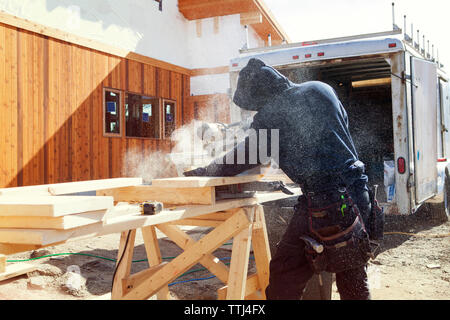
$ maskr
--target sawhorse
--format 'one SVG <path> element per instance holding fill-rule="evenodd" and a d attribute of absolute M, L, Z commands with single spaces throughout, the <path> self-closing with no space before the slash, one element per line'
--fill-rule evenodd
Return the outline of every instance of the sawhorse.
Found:
<path fill-rule="evenodd" d="M 117 264 L 113 282 L 112 299 L 140 300 L 147 299 L 156 294 L 159 299 L 169 299 L 168 284 L 199 262 L 226 285 L 218 290 L 218 299 L 236 300 L 251 299 L 265 299 L 265 289 L 268 285 L 270 254 L 266 225 L 262 205 L 253 206 L 232 209 L 226 211 L 207 214 L 188 219 L 183 219 L 167 223 L 148 226 L 140 228 L 142 233 L 148 261 L 150 267 L 135 274 L 130 274 L 136 233 L 137 228 L 121 233 Z M 161 253 L 156 233 L 156 228 L 162 232 L 184 251 L 168 263 L 162 261 Z M 197 241 L 193 239 L 181 229 L 179 225 L 206 226 L 212 226 L 213 230 Z M 212 254 L 217 249 L 233 237 L 231 260 L 229 267 Z M 257 272 L 249 277 L 248 270 L 251 247 L 253 251 Z"/>

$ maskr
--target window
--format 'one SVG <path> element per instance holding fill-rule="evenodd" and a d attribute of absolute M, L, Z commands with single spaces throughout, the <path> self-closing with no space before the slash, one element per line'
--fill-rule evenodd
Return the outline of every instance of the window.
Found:
<path fill-rule="evenodd" d="M 125 98 L 125 107 L 126 129 L 126 137 L 160 138 L 160 120 L 159 99 L 130 93 L 126 93 Z"/>
<path fill-rule="evenodd" d="M 104 133 L 108 135 L 121 135 L 121 123 L 120 119 L 121 111 L 121 92 L 117 90 L 111 89 L 106 89 L 105 87 L 104 92 Z"/>
<path fill-rule="evenodd" d="M 164 100 L 163 102 L 164 118 L 164 132 L 165 138 L 170 138 L 172 134 L 176 128 L 176 122 L 175 118 L 176 114 L 176 103 L 173 101 L 168 100 Z"/>

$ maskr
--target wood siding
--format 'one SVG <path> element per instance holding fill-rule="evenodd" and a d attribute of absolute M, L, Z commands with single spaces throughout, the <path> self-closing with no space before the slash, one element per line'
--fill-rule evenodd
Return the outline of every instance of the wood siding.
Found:
<path fill-rule="evenodd" d="M 215 122 L 230 123 L 230 108 L 231 102 L 228 94 L 210 94 L 208 95 L 202 95 L 192 96 L 188 97 L 187 106 L 185 114 L 185 122 L 188 122 L 194 119 L 200 120 L 208 122 Z"/>
<path fill-rule="evenodd" d="M 126 138 L 123 126 L 122 137 L 104 137 L 103 132 L 103 88 L 106 87 L 174 100 L 177 104 L 176 123 L 180 125 L 188 121 L 184 116 L 192 114 L 188 101 L 190 91 L 188 75 L 129 59 L 112 55 L 6 25 L 0 23 L 0 187 L 8 187 L 96 179 L 111 178 L 132 175 L 132 170 L 124 160 L 128 151 L 135 150 L 137 154 L 143 157 L 156 150 L 170 152 L 172 142 L 168 140 L 133 138 Z"/>

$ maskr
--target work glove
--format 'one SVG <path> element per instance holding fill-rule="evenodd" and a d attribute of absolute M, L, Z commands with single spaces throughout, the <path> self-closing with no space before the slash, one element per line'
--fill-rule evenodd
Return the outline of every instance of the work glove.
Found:
<path fill-rule="evenodd" d="M 206 176 L 206 168 L 202 167 L 198 167 L 200 168 L 196 168 L 196 169 L 184 172 L 183 175 L 187 177 L 192 176 Z"/>

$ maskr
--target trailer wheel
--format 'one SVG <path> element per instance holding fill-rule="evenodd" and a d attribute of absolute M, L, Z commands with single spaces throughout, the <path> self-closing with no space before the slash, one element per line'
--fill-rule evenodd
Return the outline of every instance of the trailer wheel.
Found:
<path fill-rule="evenodd" d="M 443 191 L 444 198 L 443 202 L 439 203 L 429 203 L 429 211 L 431 215 L 431 218 L 437 222 L 446 222 L 450 220 L 450 210 L 449 206 L 450 196 L 450 165 L 448 165 L 445 170 L 445 174 L 444 193 Z"/>

